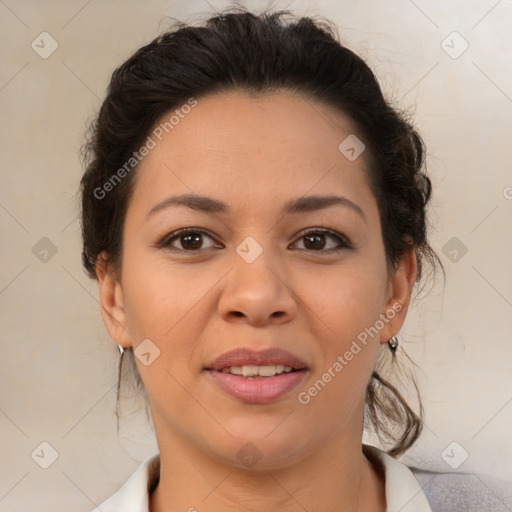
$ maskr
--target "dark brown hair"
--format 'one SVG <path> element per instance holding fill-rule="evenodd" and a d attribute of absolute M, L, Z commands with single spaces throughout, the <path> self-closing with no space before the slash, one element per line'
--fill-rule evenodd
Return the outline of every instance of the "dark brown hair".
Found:
<path fill-rule="evenodd" d="M 162 116 L 196 98 L 222 91 L 238 90 L 250 95 L 259 95 L 282 89 L 296 92 L 311 100 L 323 103 L 348 118 L 354 131 L 366 146 L 366 172 L 379 209 L 384 247 L 389 268 L 394 268 L 404 254 L 413 248 L 417 257 L 420 281 L 425 261 L 434 269 L 439 261 L 427 240 L 426 208 L 431 194 L 431 183 L 424 169 L 425 145 L 406 114 L 386 102 L 376 77 L 364 60 L 340 43 L 335 27 L 328 20 L 294 16 L 289 12 L 269 12 L 258 15 L 238 9 L 210 17 L 202 26 L 180 24 L 139 49 L 113 73 L 106 97 L 90 130 L 88 142 L 84 147 L 86 170 L 81 182 L 83 251 L 83 265 L 90 277 L 96 278 L 95 266 L 100 253 L 105 252 L 110 270 L 117 271 L 121 265 L 123 224 L 136 173 L 136 165 L 132 170 L 125 165 L 144 142 Z M 412 410 L 397 389 L 382 377 L 376 367 L 366 392 L 365 426 L 374 430 L 383 442 L 395 442 L 389 453 L 396 456 L 410 447 L 421 433 L 423 410 L 416 385 L 412 379 L 419 403 L 419 415 Z M 105 185 L 123 165 L 126 172 L 106 191 Z M 395 353 L 387 351 L 378 359 L 391 358 L 395 364 Z M 135 371 L 133 352 L 129 349 L 128 356 Z M 398 353 L 406 353 L 399 346 Z"/>

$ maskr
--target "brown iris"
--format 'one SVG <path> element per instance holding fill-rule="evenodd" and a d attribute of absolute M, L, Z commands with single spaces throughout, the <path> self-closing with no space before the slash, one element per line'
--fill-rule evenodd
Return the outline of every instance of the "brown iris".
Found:
<path fill-rule="evenodd" d="M 304 246 L 308 249 L 315 249 L 313 250 L 323 249 L 325 246 L 325 236 L 321 234 L 314 234 L 312 235 L 308 235 L 304 236 Z"/>

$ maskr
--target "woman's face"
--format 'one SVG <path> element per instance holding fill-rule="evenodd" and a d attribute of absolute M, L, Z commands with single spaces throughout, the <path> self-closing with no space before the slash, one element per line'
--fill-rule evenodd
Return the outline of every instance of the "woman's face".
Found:
<path fill-rule="evenodd" d="M 365 392 L 380 344 L 398 332 L 403 322 L 416 269 L 413 253 L 404 258 L 395 274 L 388 274 L 376 201 L 366 180 L 364 151 L 358 158 L 349 122 L 322 105 L 292 93 L 280 92 L 253 99 L 238 91 L 199 98 L 195 107 L 162 135 L 141 163 L 125 219 L 122 268 L 118 282 L 110 273 L 99 272 L 103 316 L 112 339 L 135 350 L 137 366 L 148 393 L 159 444 L 176 443 L 230 464 L 243 466 L 251 456 L 264 468 L 290 464 L 333 443 L 361 436 Z"/>

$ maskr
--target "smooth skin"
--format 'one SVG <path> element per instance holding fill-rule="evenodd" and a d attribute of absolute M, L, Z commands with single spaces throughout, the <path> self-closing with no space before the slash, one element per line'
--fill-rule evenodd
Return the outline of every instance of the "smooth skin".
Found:
<path fill-rule="evenodd" d="M 339 152 L 338 145 L 353 132 L 346 118 L 324 105 L 286 90 L 253 97 L 236 90 L 198 98 L 198 105 L 151 150 L 140 165 L 125 221 L 121 272 L 116 273 L 98 258 L 97 268 L 103 319 L 110 336 L 119 346 L 135 348 L 147 338 L 159 348 L 161 354 L 148 366 L 135 359 L 148 394 L 161 458 L 160 483 L 150 497 L 150 512 L 186 511 L 193 507 L 201 512 L 258 511 L 385 512 L 384 475 L 362 452 L 363 417 L 365 393 L 380 347 L 401 330 L 418 270 L 414 251 L 407 252 L 394 270 L 387 267 L 376 200 L 370 189 L 365 170 L 365 153 L 352 162 Z M 204 368 L 224 352 L 240 347 L 258 350 L 279 346 L 307 362 L 308 370 L 301 386 L 276 402 L 264 405 L 247 404 L 221 391 Z M 307 405 L 298 400 L 349 347 L 359 334 L 398 304 L 402 308 Z M 355 205 L 336 204 L 320 209 L 284 214 L 280 211 L 288 201 L 311 196 L 341 196 Z M 225 204 L 225 211 L 208 212 L 182 205 L 161 204 L 169 198 L 182 195 L 205 196 Z M 235 250 L 249 236 L 264 250 L 251 264 L 244 260 Z M 236 455 L 250 442 L 262 457 L 249 469 Z M 188 227 L 200 229 L 207 234 L 173 235 L 177 230 Z M 328 228 L 335 236 L 317 232 Z"/>

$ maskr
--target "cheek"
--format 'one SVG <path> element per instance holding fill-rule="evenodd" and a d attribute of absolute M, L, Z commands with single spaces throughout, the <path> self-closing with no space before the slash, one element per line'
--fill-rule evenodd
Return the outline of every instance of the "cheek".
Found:
<path fill-rule="evenodd" d="M 322 323 L 329 338 L 334 337 L 334 345 L 339 347 L 348 340 L 356 337 L 364 329 L 374 325 L 380 314 L 385 303 L 385 294 L 387 282 L 385 267 L 375 260 L 373 263 L 351 264 L 335 269 L 331 268 L 315 274 L 309 274 L 303 273 L 300 280 L 302 290 L 298 294 Z"/>
<path fill-rule="evenodd" d="M 304 406 L 304 413 L 309 414 L 318 422 L 333 426 L 333 417 L 338 427 L 342 428 L 344 420 L 354 408 L 359 406 L 365 397 L 365 391 L 372 374 L 379 347 L 379 334 L 373 329 L 382 311 L 382 303 L 385 281 L 378 271 L 339 273 L 338 279 L 331 275 L 329 279 L 316 280 L 318 293 L 313 293 L 310 286 L 309 299 L 306 303 L 309 309 L 310 325 L 315 326 L 312 333 L 316 343 L 318 358 L 307 385 L 301 389 L 297 399 Z"/>
<path fill-rule="evenodd" d="M 160 350 L 159 357 L 149 368 L 139 364 L 139 371 L 146 386 L 157 394 L 163 382 L 172 387 L 172 378 L 169 382 L 169 374 L 175 377 L 181 382 L 188 382 L 196 373 L 201 347 L 199 343 L 216 311 L 213 301 L 220 278 L 225 272 L 221 269 L 205 266 L 201 271 L 192 265 L 180 265 L 163 258 L 152 258 L 142 252 L 133 251 L 123 266 L 123 289 L 125 293 L 125 309 L 127 325 L 135 348 L 143 339 L 150 339 Z M 142 264 L 144 257 L 146 261 Z"/>
<path fill-rule="evenodd" d="M 214 289 L 219 274 L 211 271 L 198 274 L 167 262 L 153 262 L 153 264 L 136 264 L 142 262 L 134 251 L 123 267 L 124 281 L 126 321 L 135 349 L 142 340 L 149 339 L 159 348 L 158 356 L 148 367 L 136 359 L 137 368 L 150 397 L 152 406 L 158 409 L 171 407 L 184 413 L 193 406 L 187 393 L 183 390 L 182 386 L 190 387 L 190 381 L 196 374 L 198 342 L 212 314 L 208 293 Z"/>
<path fill-rule="evenodd" d="M 302 278 L 302 292 L 299 293 L 307 306 L 305 310 L 310 319 L 308 323 L 313 327 L 312 337 L 316 342 L 319 355 L 318 364 L 314 369 L 313 376 L 321 380 L 318 386 L 328 383 L 322 392 L 323 398 L 318 401 L 327 404 L 333 399 L 332 406 L 342 409 L 350 406 L 347 402 L 359 399 L 364 391 L 375 363 L 380 340 L 376 324 L 383 309 L 387 280 L 385 264 L 380 264 L 378 258 L 366 261 L 358 260 L 358 264 L 351 265 L 324 273 L 307 279 Z M 355 393 L 346 393 L 350 387 Z"/>
<path fill-rule="evenodd" d="M 333 331 L 342 334 L 345 340 L 348 338 L 353 339 L 357 337 L 360 333 L 374 324 L 381 310 L 382 300 L 382 291 L 379 287 L 375 285 L 375 280 L 367 278 L 359 277 L 352 279 L 346 278 L 338 290 L 333 290 L 331 296 L 331 302 L 336 301 L 337 307 L 330 310 L 333 326 Z"/>
<path fill-rule="evenodd" d="M 135 335 L 161 339 L 178 327 L 182 324 L 191 325 L 188 317 L 194 311 L 218 280 L 217 274 L 210 272 L 203 272 L 199 275 L 196 270 L 168 262 L 163 258 L 148 258 L 147 255 L 134 253 L 125 262 L 123 269 L 123 289 L 125 293 L 125 309 L 127 322 Z M 196 316 L 193 325 L 197 325 Z"/>

